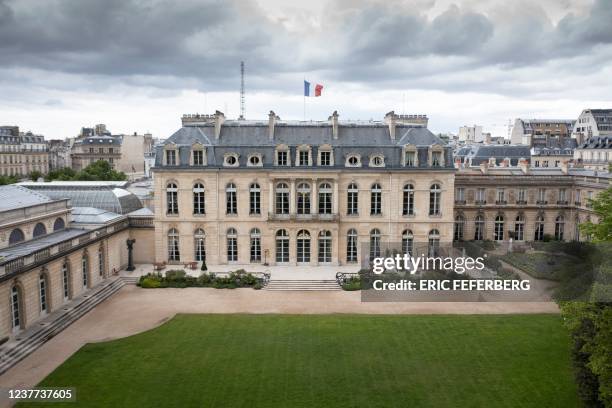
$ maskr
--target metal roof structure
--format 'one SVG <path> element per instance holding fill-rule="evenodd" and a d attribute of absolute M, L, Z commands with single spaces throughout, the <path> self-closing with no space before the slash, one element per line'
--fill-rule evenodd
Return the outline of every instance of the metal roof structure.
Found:
<path fill-rule="evenodd" d="M 0 186 L 0 211 L 5 211 L 17 208 L 26 207 L 35 205 L 48 203 L 55 200 L 47 196 L 23 187 L 19 185 L 12 184 L 8 185 Z"/>

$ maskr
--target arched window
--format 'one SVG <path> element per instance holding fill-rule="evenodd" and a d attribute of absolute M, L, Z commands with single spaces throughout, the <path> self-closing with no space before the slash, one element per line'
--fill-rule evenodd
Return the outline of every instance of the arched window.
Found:
<path fill-rule="evenodd" d="M 356 183 L 352 183 L 348 185 L 347 194 L 347 215 L 358 215 L 358 187 Z"/>
<path fill-rule="evenodd" d="M 376 183 L 371 186 L 371 210 L 370 215 L 382 215 L 382 189 L 380 184 Z"/>
<path fill-rule="evenodd" d="M 249 188 L 249 200 L 250 198 L 249 209 L 250 207 L 249 213 L 252 215 L 257 215 L 261 214 L 261 190 L 259 184 L 256 183 L 252 183 Z"/>
<path fill-rule="evenodd" d="M 494 240 L 497 241 L 503 241 L 504 239 L 504 218 L 502 215 L 498 215 L 495 219 L 494 230 Z"/>
<path fill-rule="evenodd" d="M 300 183 L 297 187 L 297 214 L 305 215 L 311 213 L 311 202 L 310 197 L 311 191 L 309 183 Z"/>
<path fill-rule="evenodd" d="M 439 251 L 440 237 L 439 231 L 436 229 L 434 229 L 429 232 L 428 237 L 428 253 L 430 257 L 434 257 L 437 256 Z"/>
<path fill-rule="evenodd" d="M 196 215 L 201 215 L 205 214 L 205 189 L 203 183 L 196 183 L 193 187 L 193 213 Z"/>
<path fill-rule="evenodd" d="M 99 276 L 104 276 L 105 268 L 105 264 L 104 249 L 101 245 L 98 250 L 98 262 Z"/>
<path fill-rule="evenodd" d="M 318 263 L 331 263 L 332 241 L 332 235 L 330 231 L 326 230 L 319 232 L 318 241 Z"/>
<path fill-rule="evenodd" d="M 414 215 L 414 186 L 411 184 L 405 184 L 403 190 L 403 208 L 402 215 Z"/>
<path fill-rule="evenodd" d="M 16 331 L 22 328 L 23 321 L 21 315 L 21 290 L 17 285 L 13 285 L 11 289 L 11 314 L 12 330 Z"/>
<path fill-rule="evenodd" d="M 202 228 L 197 228 L 194 233 L 194 242 L 195 260 L 199 262 L 206 260 L 205 237 L 205 232 Z"/>
<path fill-rule="evenodd" d="M 180 261 L 180 256 L 179 233 L 177 229 L 171 228 L 168 232 L 168 260 L 171 262 L 176 262 Z"/>
<path fill-rule="evenodd" d="M 234 228 L 229 228 L 227 231 L 227 256 L 228 262 L 236 262 L 238 261 L 237 232 Z"/>
<path fill-rule="evenodd" d="M 323 183 L 319 185 L 319 190 L 318 195 L 319 199 L 318 204 L 318 210 L 319 214 L 332 214 L 332 186 L 328 183 Z"/>
<path fill-rule="evenodd" d="M 250 232 L 250 262 L 261 262 L 261 231 L 257 228 L 253 228 Z"/>
<path fill-rule="evenodd" d="M 439 184 L 433 184 L 430 188 L 429 215 L 433 215 L 437 216 L 440 215 L 441 193 L 441 188 Z"/>
<path fill-rule="evenodd" d="M 357 250 L 358 236 L 356 229 L 350 229 L 347 233 L 347 263 L 354 263 L 358 261 L 358 254 Z"/>
<path fill-rule="evenodd" d="M 373 229 L 370 233 L 370 260 L 372 260 L 381 256 L 381 234 L 379 230 L 377 229 Z"/>
<path fill-rule="evenodd" d="M 61 271 L 62 275 L 62 283 L 63 297 L 65 301 L 69 299 L 70 299 L 70 278 L 68 262 L 66 260 L 62 265 Z"/>
<path fill-rule="evenodd" d="M 525 225 L 524 217 L 520 214 L 516 216 L 514 234 L 514 239 L 518 241 L 523 241 L 524 239 L 524 223 Z"/>
<path fill-rule="evenodd" d="M 289 214 L 289 186 L 285 183 L 281 183 L 276 184 L 275 201 L 275 213 L 284 215 Z"/>
<path fill-rule="evenodd" d="M 289 262 L 289 236 L 286 230 L 282 229 L 277 231 L 275 239 L 276 243 L 276 263 L 285 263 Z"/>
<path fill-rule="evenodd" d="M 53 231 L 57 231 L 62 230 L 65 228 L 65 223 L 63 219 L 61 218 L 57 218 L 54 223 L 53 230 Z"/>
<path fill-rule="evenodd" d="M 167 206 L 167 215 L 178 215 L 178 186 L 174 183 L 169 183 L 166 188 Z"/>
<path fill-rule="evenodd" d="M 402 253 L 405 254 L 412 256 L 413 252 L 413 245 L 414 239 L 413 234 L 411 230 L 404 230 L 402 233 Z"/>
<path fill-rule="evenodd" d="M 193 234 L 194 251 L 195 259 L 197 262 L 206 261 L 206 234 L 202 228 L 197 228 Z"/>
<path fill-rule="evenodd" d="M 47 281 L 45 273 L 41 273 L 39 277 L 39 290 L 40 310 L 41 314 L 46 314 L 48 310 L 47 287 Z"/>
<path fill-rule="evenodd" d="M 535 227 L 534 240 L 535 241 L 542 241 L 544 238 L 544 217 L 540 214 L 536 219 Z"/>
<path fill-rule="evenodd" d="M 300 230 L 297 235 L 297 262 L 302 264 L 310 262 L 311 246 L 310 233 L 305 230 Z"/>
<path fill-rule="evenodd" d="M 484 218 L 482 215 L 478 215 L 475 219 L 475 229 L 474 240 L 479 241 L 483 240 L 484 238 Z"/>
<path fill-rule="evenodd" d="M 41 223 L 37 223 L 34 228 L 33 233 L 33 237 L 35 238 L 46 234 L 46 227 Z"/>
<path fill-rule="evenodd" d="M 17 228 L 13 230 L 12 231 L 9 237 L 9 245 L 11 245 L 24 241 L 25 237 L 24 234 L 21 229 Z"/>
<path fill-rule="evenodd" d="M 229 183 L 226 187 L 226 214 L 237 214 L 237 191 L 236 187 L 234 183 Z"/>
<path fill-rule="evenodd" d="M 463 216 L 459 214 L 455 217 L 454 228 L 454 241 L 463 241 L 464 237 L 464 230 L 465 220 Z"/>
<path fill-rule="evenodd" d="M 81 264 L 82 280 L 83 288 L 87 288 L 89 284 L 89 265 L 88 258 L 87 254 L 83 254 L 82 257 Z"/>
<path fill-rule="evenodd" d="M 555 239 L 559 241 L 563 241 L 564 237 L 564 226 L 565 222 L 564 221 L 564 216 L 560 215 L 556 217 L 555 224 Z"/>

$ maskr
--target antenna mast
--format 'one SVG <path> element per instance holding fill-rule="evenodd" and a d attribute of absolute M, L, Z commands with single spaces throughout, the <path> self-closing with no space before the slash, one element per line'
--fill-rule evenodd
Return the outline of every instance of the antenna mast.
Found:
<path fill-rule="evenodd" d="M 244 61 L 241 61 L 240 68 L 241 78 L 240 99 L 240 115 L 239 119 L 244 121 L 245 117 L 245 89 L 244 72 L 245 70 L 244 65 Z"/>

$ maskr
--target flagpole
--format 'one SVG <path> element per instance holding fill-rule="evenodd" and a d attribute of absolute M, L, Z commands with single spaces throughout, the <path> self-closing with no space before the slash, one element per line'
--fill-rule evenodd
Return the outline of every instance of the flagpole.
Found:
<path fill-rule="evenodd" d="M 303 93 L 303 120 L 306 121 L 306 93 L 304 88 Z M 304 87 L 305 85 L 305 77 L 304 75 Z"/>

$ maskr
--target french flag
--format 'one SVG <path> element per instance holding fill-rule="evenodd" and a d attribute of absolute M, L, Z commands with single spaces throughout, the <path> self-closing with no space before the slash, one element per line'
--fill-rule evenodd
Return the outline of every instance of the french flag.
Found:
<path fill-rule="evenodd" d="M 315 84 L 314 91 L 314 97 L 318 97 L 322 95 L 323 85 L 319 84 Z M 307 97 L 311 96 L 310 93 L 310 89 L 311 83 L 305 80 L 304 81 L 304 96 Z"/>

